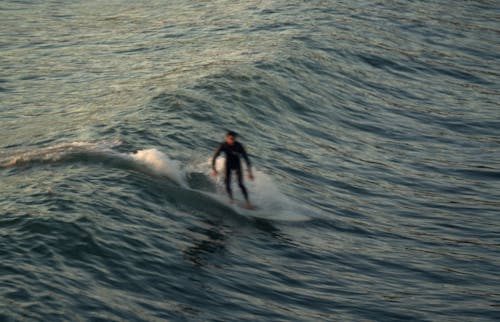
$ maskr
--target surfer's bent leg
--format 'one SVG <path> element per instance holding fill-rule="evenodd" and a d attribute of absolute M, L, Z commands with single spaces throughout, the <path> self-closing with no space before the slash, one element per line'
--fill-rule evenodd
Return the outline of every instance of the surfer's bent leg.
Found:
<path fill-rule="evenodd" d="M 233 199 L 231 187 L 231 168 L 227 165 L 226 164 L 225 173 L 225 182 L 226 190 L 231 200 Z"/>
<path fill-rule="evenodd" d="M 241 190 L 244 196 L 246 201 L 248 202 L 248 195 L 247 190 L 243 183 L 243 180 L 242 171 L 241 167 L 236 169 L 237 173 L 238 183 Z"/>

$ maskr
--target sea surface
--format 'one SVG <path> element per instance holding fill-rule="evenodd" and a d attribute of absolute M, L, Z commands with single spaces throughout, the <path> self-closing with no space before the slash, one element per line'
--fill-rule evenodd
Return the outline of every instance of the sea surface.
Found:
<path fill-rule="evenodd" d="M 405 0 L 383 1 L 308 1 L 272 0 L 68 1 L 0 1 L 0 321 L 500 321 L 500 1 Z M 224 193 L 222 177 L 210 177 L 210 159 L 227 130 L 237 131 L 253 165 L 255 180 L 244 179 L 257 210 L 240 209 L 242 197 L 236 183 L 232 184 L 238 203 L 231 205 Z"/>

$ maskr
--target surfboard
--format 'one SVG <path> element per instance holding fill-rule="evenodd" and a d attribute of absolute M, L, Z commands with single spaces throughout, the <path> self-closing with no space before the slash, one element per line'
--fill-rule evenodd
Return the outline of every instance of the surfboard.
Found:
<path fill-rule="evenodd" d="M 246 203 L 241 201 L 237 201 L 235 204 L 239 207 L 246 210 L 255 210 L 259 209 L 253 204 L 250 204 L 250 206 L 247 206 Z"/>

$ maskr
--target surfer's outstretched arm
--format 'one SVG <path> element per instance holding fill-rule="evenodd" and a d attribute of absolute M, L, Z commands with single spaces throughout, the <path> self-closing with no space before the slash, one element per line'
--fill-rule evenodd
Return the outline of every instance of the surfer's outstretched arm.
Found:
<path fill-rule="evenodd" d="M 215 176 L 216 176 L 218 172 L 217 171 L 215 166 L 216 162 L 216 160 L 220 154 L 222 150 L 222 144 L 220 144 L 218 148 L 216 150 L 212 159 L 212 175 Z"/>

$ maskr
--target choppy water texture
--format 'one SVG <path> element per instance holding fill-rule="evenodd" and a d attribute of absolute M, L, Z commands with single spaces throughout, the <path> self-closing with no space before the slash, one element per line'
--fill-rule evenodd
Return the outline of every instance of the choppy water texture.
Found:
<path fill-rule="evenodd" d="M 500 108 L 500 4 L 496 1 L 157 1 L 0 1 L 0 321 L 407 321 L 498 321 L 500 314 Z M 255 166 L 256 180 L 247 184 L 259 209 L 253 212 L 226 203 L 219 180 L 210 179 L 208 161 L 227 128 L 238 130 Z"/>

